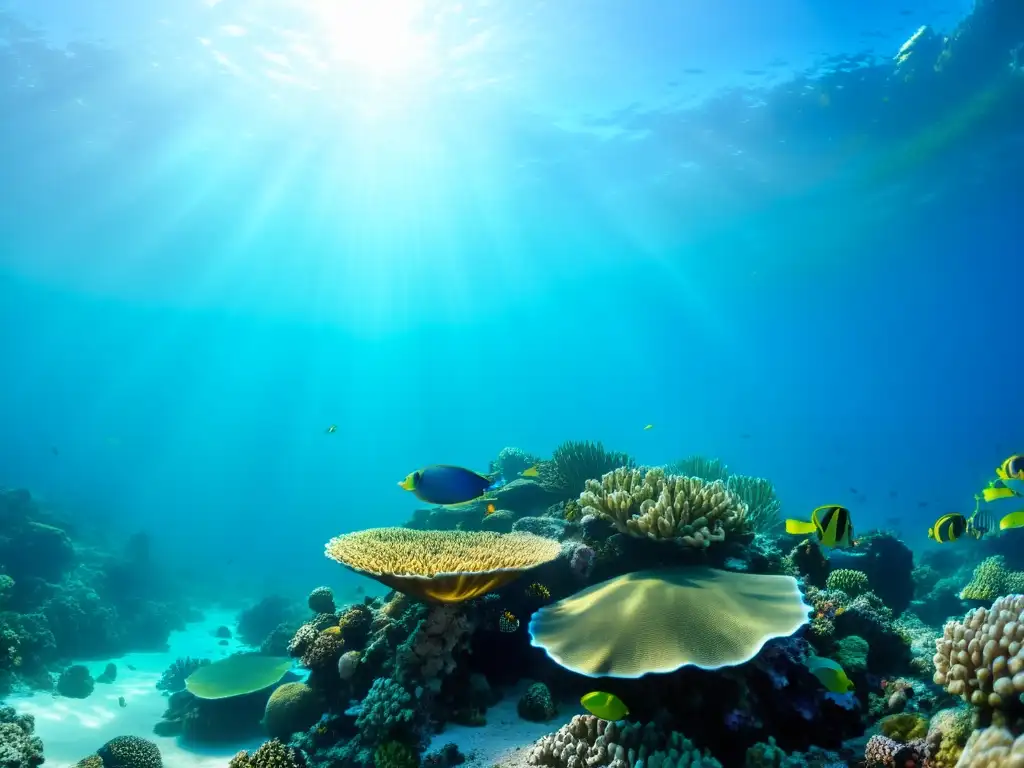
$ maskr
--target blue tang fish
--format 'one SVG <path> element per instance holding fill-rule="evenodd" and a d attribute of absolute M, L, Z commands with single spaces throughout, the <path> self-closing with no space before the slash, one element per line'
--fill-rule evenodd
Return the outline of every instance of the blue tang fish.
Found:
<path fill-rule="evenodd" d="M 497 487 L 501 484 L 498 478 L 485 476 L 461 467 L 449 465 L 431 465 L 408 475 L 398 486 L 413 493 L 417 498 L 428 503 L 440 505 L 449 505 L 463 503 L 480 498 L 488 491 Z"/>

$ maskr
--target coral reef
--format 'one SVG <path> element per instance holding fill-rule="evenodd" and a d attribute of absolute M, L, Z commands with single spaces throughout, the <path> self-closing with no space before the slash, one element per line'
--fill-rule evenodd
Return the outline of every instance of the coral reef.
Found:
<path fill-rule="evenodd" d="M 239 751 L 229 762 L 229 768 L 302 768 L 304 762 L 297 751 L 278 740 L 274 739 L 263 744 L 250 755 L 247 751 Z"/>
<path fill-rule="evenodd" d="M 599 480 L 588 480 L 579 501 L 584 513 L 608 519 L 620 532 L 633 536 L 662 541 L 674 541 L 696 548 L 704 548 L 715 542 L 724 541 L 728 533 L 744 531 L 747 508 L 740 498 L 719 481 L 709 483 L 699 478 L 666 475 L 663 469 L 630 469 L 622 468 L 606 474 Z"/>
<path fill-rule="evenodd" d="M 575 715 L 569 723 L 550 735 L 541 738 L 528 753 L 528 764 L 558 768 L 575 768 L 605 766 L 612 768 L 722 768 L 718 761 L 696 749 L 692 743 L 678 732 L 666 732 L 653 724 L 638 726 L 601 720 L 592 715 Z"/>
<path fill-rule="evenodd" d="M 162 768 L 162 757 L 159 749 L 154 742 L 135 736 L 119 736 L 107 742 L 96 751 L 103 763 L 104 768 Z"/>
<path fill-rule="evenodd" d="M 547 686 L 543 683 L 538 682 L 531 685 L 517 703 L 517 711 L 520 717 L 526 720 L 536 722 L 546 722 L 554 718 L 557 714 L 557 709 Z"/>
<path fill-rule="evenodd" d="M 12 707 L 0 705 L 0 768 L 34 768 L 44 762 L 42 741 L 34 735 L 34 718 L 30 715 L 18 715 Z"/>
<path fill-rule="evenodd" d="M 942 636 L 936 642 L 934 683 L 945 687 L 947 691 L 977 706 L 999 708 L 1018 704 L 1020 694 L 1024 692 L 1024 655 L 1021 648 L 1024 640 L 1024 595 L 1011 595 L 995 600 L 990 609 L 980 608 L 970 611 L 961 622 L 950 622 L 945 625 Z"/>
<path fill-rule="evenodd" d="M 319 719 L 323 706 L 321 699 L 311 687 L 302 682 L 292 682 L 283 684 L 274 690 L 267 702 L 263 722 L 267 733 L 272 737 L 286 741 L 293 733 L 306 730 Z"/>
<path fill-rule="evenodd" d="M 200 667 L 211 663 L 209 659 L 196 659 L 189 657 L 177 658 L 164 672 L 156 684 L 156 688 L 168 693 L 185 690 L 185 680 Z"/>
<path fill-rule="evenodd" d="M 969 739 L 956 768 L 1020 768 L 1024 763 L 1024 736 L 1014 737 L 1011 732 L 1003 728 L 993 726 L 973 733 Z"/>
<path fill-rule="evenodd" d="M 636 464 L 626 453 L 607 452 L 601 443 L 567 441 L 556 448 L 550 461 L 542 463 L 540 467 L 540 477 L 542 485 L 557 492 L 564 501 L 579 496 L 588 480 L 600 478 L 605 474 L 619 468 L 632 469 Z"/>
<path fill-rule="evenodd" d="M 989 602 L 999 597 L 1013 593 L 1024 592 L 1024 571 L 1010 571 L 1006 569 L 1004 556 L 997 555 L 985 559 L 976 568 L 969 583 L 960 591 L 960 599 L 967 600 Z"/>
<path fill-rule="evenodd" d="M 855 598 L 870 590 L 867 575 L 860 571 L 849 569 L 836 569 L 829 573 L 825 583 L 826 590 L 840 590 L 851 598 Z"/>

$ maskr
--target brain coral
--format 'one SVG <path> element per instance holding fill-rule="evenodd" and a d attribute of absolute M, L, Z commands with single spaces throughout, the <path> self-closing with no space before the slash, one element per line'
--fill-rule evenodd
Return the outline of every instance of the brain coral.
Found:
<path fill-rule="evenodd" d="M 284 740 L 297 731 L 303 731 L 319 719 L 321 706 L 318 695 L 307 685 L 301 682 L 294 682 L 281 685 L 272 693 L 266 705 L 264 717 L 264 727 L 270 736 Z"/>
<path fill-rule="evenodd" d="M 646 469 L 619 468 L 604 475 L 600 481 L 588 480 L 579 501 L 583 513 L 607 519 L 621 532 L 637 537 L 663 541 L 674 541 L 700 549 L 725 538 L 728 532 L 744 530 L 747 506 L 737 494 L 727 489 L 721 481 L 709 482 L 700 478 L 666 475 L 662 468 Z"/>
<path fill-rule="evenodd" d="M 509 533 L 427 530 L 396 528 L 376 528 L 335 537 L 326 544 L 326 556 L 401 592 L 437 602 L 461 602 L 490 592 L 513 580 L 525 571 L 553 560 L 561 553 L 559 541 L 525 533 Z"/>
<path fill-rule="evenodd" d="M 102 759 L 104 768 L 162 768 L 162 762 L 161 752 L 155 743 L 146 739 L 134 736 L 120 736 L 112 739 L 102 746 L 97 752 L 98 756 Z"/>
<path fill-rule="evenodd" d="M 988 706 L 998 708 L 1016 699 L 1024 690 L 1024 656 L 1021 652 L 1024 641 L 1024 595 L 1010 595 L 996 600 L 990 609 L 980 608 L 968 612 L 962 622 L 951 621 L 944 626 L 943 636 L 936 641 L 934 682 L 945 687 L 950 694 L 957 695 L 977 706 Z"/>
<path fill-rule="evenodd" d="M 530 749 L 527 760 L 530 765 L 558 768 L 583 768 L 587 766 L 608 766 L 612 768 L 653 768 L 657 766 L 672 765 L 681 768 L 721 768 L 721 764 L 709 755 L 703 754 L 678 732 L 664 732 L 652 723 L 645 726 L 618 723 L 602 720 L 592 715 L 577 715 L 556 732 L 543 737 Z"/>

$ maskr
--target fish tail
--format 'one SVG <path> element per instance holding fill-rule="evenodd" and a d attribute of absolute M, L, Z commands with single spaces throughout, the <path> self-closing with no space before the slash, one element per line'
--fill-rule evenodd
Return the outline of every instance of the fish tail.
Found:
<path fill-rule="evenodd" d="M 813 522 L 803 521 L 792 519 L 786 519 L 785 524 L 786 532 L 791 535 L 803 535 L 813 533 L 817 530 Z"/>

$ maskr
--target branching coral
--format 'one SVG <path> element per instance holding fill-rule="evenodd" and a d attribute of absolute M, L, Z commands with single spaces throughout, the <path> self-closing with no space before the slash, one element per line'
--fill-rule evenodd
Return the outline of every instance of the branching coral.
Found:
<path fill-rule="evenodd" d="M 1024 689 L 1024 595 L 1010 595 L 996 600 L 989 609 L 979 608 L 968 612 L 962 622 L 951 621 L 944 626 L 943 636 L 936 641 L 934 682 L 945 687 L 949 693 L 959 696 L 977 706 L 1002 707 L 1016 701 Z"/>
<path fill-rule="evenodd" d="M 744 531 L 747 507 L 739 497 L 720 482 L 709 483 L 699 478 L 666 475 L 663 469 L 623 469 L 607 473 L 599 480 L 588 480 L 579 501 L 583 512 L 607 519 L 621 532 L 637 537 L 661 541 L 676 541 L 691 547 L 704 548 L 714 542 L 723 541 L 728 533 Z"/>
<path fill-rule="evenodd" d="M 961 599 L 972 600 L 989 601 L 1008 594 L 1024 592 L 1024 571 L 1007 571 L 1003 556 L 992 556 L 984 560 L 978 565 L 973 573 L 971 581 L 964 587 L 960 594 Z"/>
<path fill-rule="evenodd" d="M 390 740 L 409 741 L 410 732 L 415 731 L 419 717 L 412 696 L 401 684 L 389 678 L 378 678 L 374 682 L 362 703 L 356 722 L 361 741 L 373 748 Z"/>
<path fill-rule="evenodd" d="M 531 748 L 527 758 L 530 765 L 558 768 L 596 768 L 602 766 L 613 768 L 722 768 L 717 760 L 695 748 L 691 742 L 678 732 L 666 732 L 652 723 L 645 726 L 617 723 L 599 719 L 592 715 L 575 715 L 570 722 L 555 732 L 543 737 Z"/>

